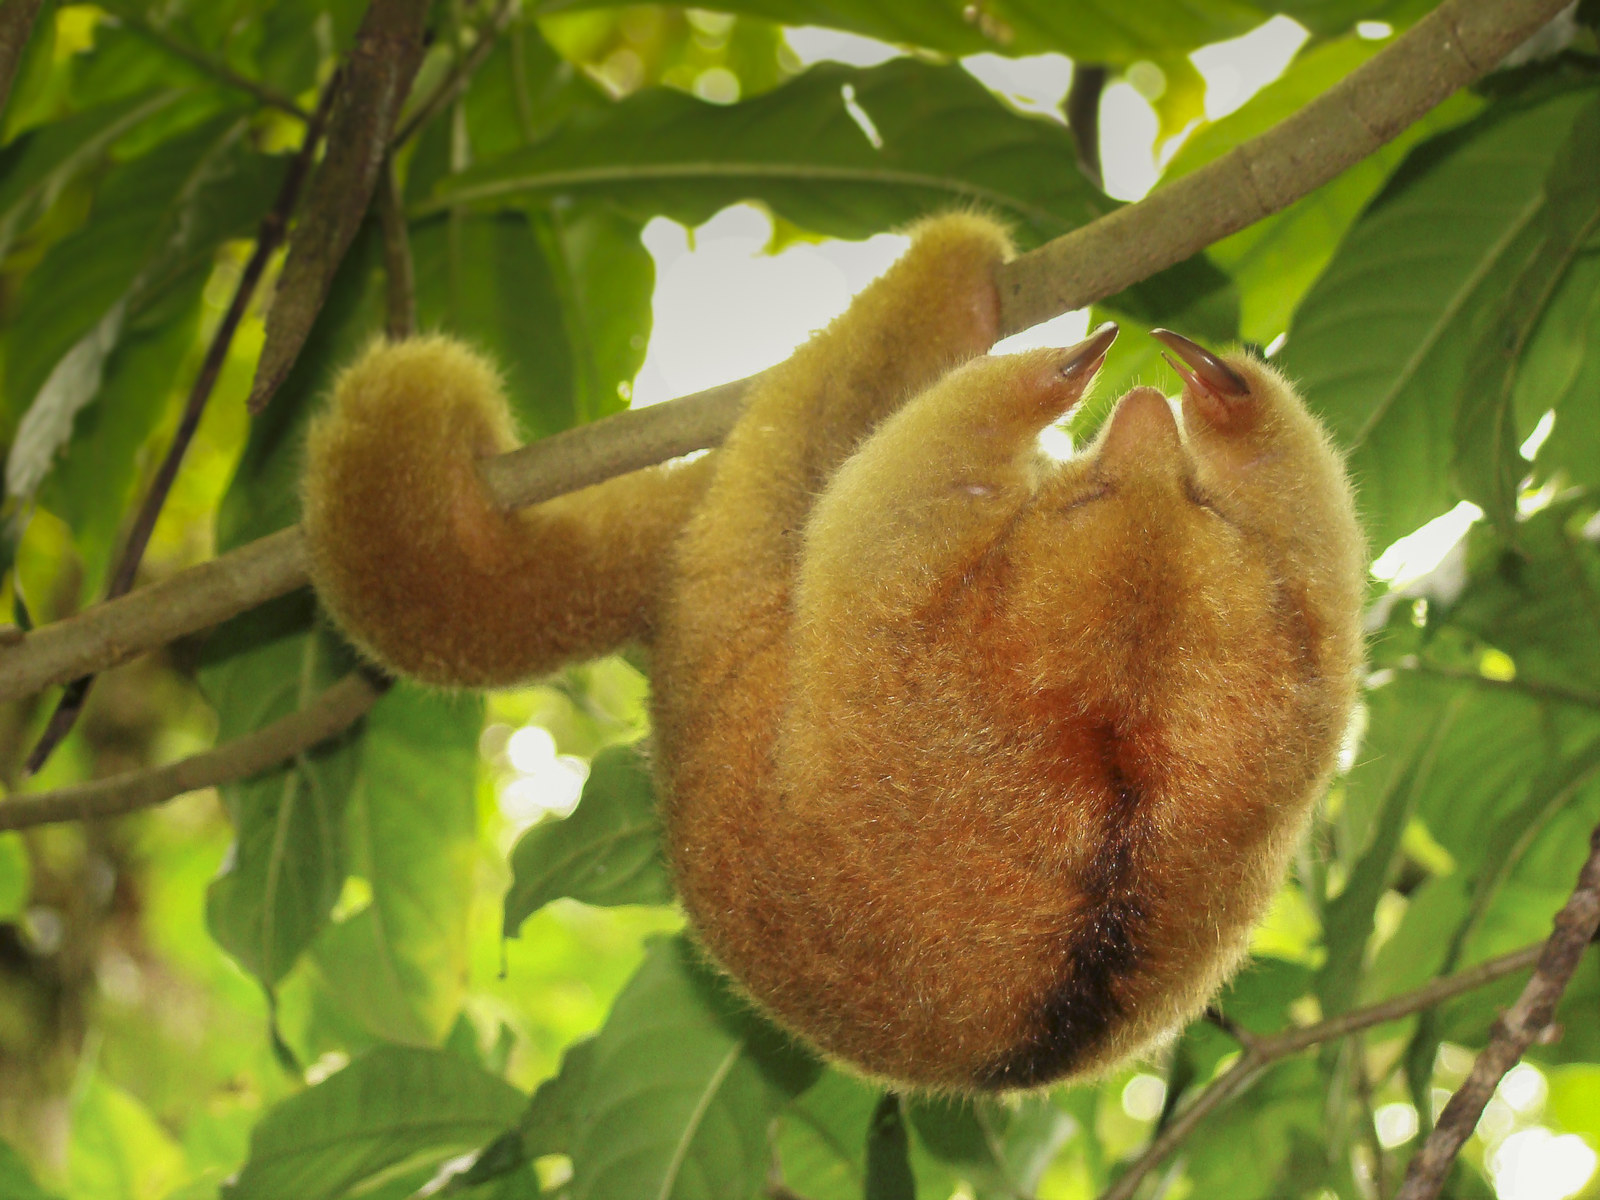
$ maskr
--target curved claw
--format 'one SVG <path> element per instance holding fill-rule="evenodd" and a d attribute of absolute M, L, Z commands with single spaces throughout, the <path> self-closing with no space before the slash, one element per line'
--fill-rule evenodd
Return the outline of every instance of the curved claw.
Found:
<path fill-rule="evenodd" d="M 1087 338 L 1064 351 L 1065 358 L 1058 370 L 1061 377 L 1069 382 L 1087 384 L 1103 363 L 1106 354 L 1117 337 L 1119 328 L 1115 322 L 1108 321 L 1095 329 Z"/>
<path fill-rule="evenodd" d="M 1169 355 L 1163 354 L 1165 359 L 1184 380 L 1186 385 L 1222 399 L 1238 398 L 1249 394 L 1249 384 L 1242 376 L 1221 359 L 1193 341 L 1167 329 L 1158 328 L 1151 331 L 1151 335 L 1172 350 L 1187 365 L 1187 369 Z"/>

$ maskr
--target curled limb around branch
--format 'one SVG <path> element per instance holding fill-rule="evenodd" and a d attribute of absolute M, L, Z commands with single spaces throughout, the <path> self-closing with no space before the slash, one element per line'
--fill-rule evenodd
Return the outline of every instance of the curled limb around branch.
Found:
<path fill-rule="evenodd" d="M 1352 75 L 1278 125 L 1195 173 L 1010 263 L 1001 276 L 1002 324 L 1007 333 L 1103 299 L 1307 194 L 1391 138 L 1460 86 L 1470 83 L 1560 11 L 1564 0 L 1448 0 Z M 0 647 L 0 701 L 23 697 L 51 685 L 123 662 L 185 634 L 213 625 L 307 582 L 298 529 L 288 529 L 155 586 L 30 633 L 18 646 Z M 694 450 L 719 444 L 736 416 L 748 381 L 739 381 L 664 405 L 608 418 L 485 464 L 484 471 L 497 495 L 510 506 L 526 505 Z"/>

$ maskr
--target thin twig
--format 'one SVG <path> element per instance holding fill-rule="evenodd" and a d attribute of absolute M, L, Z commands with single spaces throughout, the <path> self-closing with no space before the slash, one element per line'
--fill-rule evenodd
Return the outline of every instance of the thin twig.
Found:
<path fill-rule="evenodd" d="M 264 105 L 282 111 L 308 123 L 313 116 L 291 97 L 277 91 L 266 84 L 243 75 L 236 71 L 225 62 L 183 42 L 152 23 L 141 13 L 124 5 L 109 6 L 113 16 L 133 32 L 174 56 L 189 63 L 226 86 L 250 95 Z"/>
<path fill-rule="evenodd" d="M 390 341 L 400 341 L 412 336 L 417 325 L 413 258 L 392 153 L 388 158 L 378 184 L 376 199 L 383 244 L 386 284 L 386 335 Z"/>
<path fill-rule="evenodd" d="M 391 139 L 392 147 L 402 146 L 441 111 L 465 91 L 473 76 L 487 58 L 497 40 L 509 26 L 520 10 L 520 0 L 502 0 L 492 18 L 479 30 L 474 44 L 455 64 L 450 72 L 401 124 Z"/>
<path fill-rule="evenodd" d="M 342 733 L 369 710 L 385 688 L 358 669 L 331 686 L 305 708 L 217 748 L 165 766 L 30 795 L 26 794 L 0 802 L 0 832 L 59 822 L 111 817 L 154 806 L 184 793 L 249 778 Z"/>
<path fill-rule="evenodd" d="M 1413 1158 L 1396 1200 L 1429 1200 L 1438 1195 L 1463 1144 L 1472 1132 L 1501 1079 L 1552 1021 L 1555 1009 L 1585 950 L 1600 925 L 1600 825 L 1590 835 L 1590 852 L 1570 897 L 1556 917 L 1551 937 L 1541 946 L 1536 969 L 1517 1000 L 1493 1025 L 1490 1041 L 1478 1057 L 1469 1076 L 1451 1096 L 1426 1142 Z"/>
<path fill-rule="evenodd" d="M 1473 80 L 1560 10 L 1563 0 L 1449 0 L 1378 54 L 1354 75 L 1260 137 L 1149 196 L 1008 264 L 999 277 L 1004 329 L 1010 332 L 1102 299 L 1308 193 L 1412 121 L 1455 88 Z M 133 604 L 140 592 L 31 633 L 20 646 L 0 650 L 0 703 L 127 659 L 302 585 L 306 580 L 299 530 L 293 528 L 171 579 L 160 603 Z M 721 442 L 740 410 L 746 379 L 667 404 L 619 414 L 483 464 L 503 503 L 520 506 Z M 183 596 L 190 588 L 205 592 L 191 601 Z M 1413 76 L 1429 81 L 1420 92 Z"/>
<path fill-rule="evenodd" d="M 315 153 L 338 81 L 336 74 L 324 89 L 316 111 L 307 126 L 301 147 L 289 164 L 274 203 L 262 219 L 252 255 L 244 267 L 229 305 L 216 329 L 190 391 L 179 425 L 135 517 L 107 590 L 107 600 L 130 592 L 156 525 L 229 352 L 235 334 L 270 259 L 282 241 Z M 74 726 L 85 705 L 94 675 L 84 675 L 69 683 L 26 762 L 26 773 L 36 773 Z"/>
<path fill-rule="evenodd" d="M 1270 1035 L 1257 1035 L 1254 1042 L 1227 1071 L 1200 1094 L 1150 1144 L 1098 1200 L 1130 1200 L 1143 1178 L 1176 1148 L 1209 1113 L 1247 1091 L 1270 1065 L 1299 1051 L 1411 1015 L 1533 965 L 1544 950 L 1543 942 L 1483 962 L 1407 993 L 1315 1024 Z"/>

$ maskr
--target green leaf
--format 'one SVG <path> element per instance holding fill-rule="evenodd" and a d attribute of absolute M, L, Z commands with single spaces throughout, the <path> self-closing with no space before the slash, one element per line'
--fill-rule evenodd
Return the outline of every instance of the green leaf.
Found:
<path fill-rule="evenodd" d="M 8 1200 L 57 1200 L 51 1194 L 39 1187 L 21 1156 L 8 1144 L 0 1141 L 0 1196 Z"/>
<path fill-rule="evenodd" d="M 1462 120 L 1481 103 L 1461 92 L 1366 158 L 1294 204 L 1209 247 L 1206 254 L 1233 278 L 1239 289 L 1242 307 L 1240 337 L 1262 346 L 1287 329 L 1296 306 L 1333 255 L 1342 237 L 1410 148 L 1425 137 Z M 1380 50 L 1381 44 L 1354 36 L 1313 46 L 1297 57 L 1280 78 L 1267 85 L 1237 111 L 1196 131 L 1173 158 L 1164 175 L 1164 181 L 1185 175 L 1263 132 L 1326 91 Z"/>
<path fill-rule="evenodd" d="M 1600 670 L 1600 547 L 1575 526 L 1589 511 L 1566 500 L 1534 514 L 1519 525 L 1516 550 L 1505 548 L 1487 529 L 1475 528 L 1469 536 L 1468 553 L 1473 572 L 1469 585 L 1449 611 L 1449 621 L 1512 656 L 1519 675 L 1530 681 L 1568 686 L 1593 694 Z"/>
<path fill-rule="evenodd" d="M 916 1138 L 914 1160 L 917 1177 L 927 1186 L 934 1181 L 929 1166 L 942 1168 L 967 1185 L 982 1200 L 1034 1194 L 1044 1171 L 1075 1127 L 1074 1120 L 1041 1096 L 1030 1096 L 1007 1105 L 987 1099 L 926 1098 L 909 1105 L 908 1112 Z"/>
<path fill-rule="evenodd" d="M 577 1112 L 592 1073 L 595 1042 L 591 1037 L 572 1044 L 564 1052 L 558 1074 L 539 1086 L 517 1124 L 517 1133 L 525 1156 L 530 1159 L 550 1154 L 568 1154 L 571 1150 Z"/>
<path fill-rule="evenodd" d="M 228 1200 L 272 1200 L 292 1196 L 300 1200 L 328 1200 L 363 1190 L 386 1176 L 423 1164 L 435 1164 L 487 1141 L 514 1120 L 525 1099 L 515 1088 L 456 1055 L 444 1051 L 384 1046 L 366 1054 L 320 1084 L 275 1106 L 260 1122 L 252 1135 L 250 1155 L 236 1182 L 222 1190 Z"/>
<path fill-rule="evenodd" d="M 544 241 L 561 302 L 560 308 L 573 364 L 572 405 L 578 423 L 594 420 L 626 407 L 628 391 L 643 362 L 651 329 L 655 262 L 641 242 L 639 224 L 602 205 L 569 210 L 553 209 L 546 219 L 547 231 Z"/>
<path fill-rule="evenodd" d="M 229 549 L 299 521 L 299 487 L 306 427 L 338 371 L 348 364 L 383 325 L 383 290 L 377 273 L 382 249 L 376 226 L 369 224 L 353 243 L 331 285 L 326 303 L 293 368 L 265 411 L 252 419 L 249 439 L 218 515 L 218 550 Z"/>
<path fill-rule="evenodd" d="M 0 833 L 0 921 L 12 920 L 20 915 L 30 896 L 32 888 L 31 865 L 27 850 L 19 833 Z"/>
<path fill-rule="evenodd" d="M 1304 1056 L 1277 1064 L 1251 1090 L 1210 1117 L 1198 1127 L 1185 1144 L 1186 1170 L 1196 1196 L 1225 1196 L 1232 1200 L 1251 1200 L 1313 1194 L 1336 1167 L 1329 1163 L 1326 1095 L 1330 1081 L 1313 1056 Z"/>
<path fill-rule="evenodd" d="M 538 823 L 522 835 L 511 854 L 512 883 L 505 899 L 504 934 L 514 937 L 526 917 L 557 897 L 567 896 L 593 905 L 669 904 L 673 894 L 660 848 L 660 830 L 650 769 L 639 745 L 608 747 L 595 757 L 577 809 L 568 818 Z"/>
<path fill-rule="evenodd" d="M 958 56 L 992 50 L 1013 55 L 1058 51 L 1076 60 L 1122 64 L 1198 47 L 1245 33 L 1277 9 L 1240 0 L 1217 0 L 1202 6 L 1174 0 L 1146 0 L 1134 6 L 1113 0 L 1080 0 L 1067 6 L 1052 0 L 990 0 L 977 15 L 960 0 L 723 0 L 718 9 L 792 25 L 817 25 L 843 29 L 887 41 L 925 47 Z M 614 7 L 624 0 L 543 0 L 542 13 Z M 1295 13 L 1315 14 L 1328 7 L 1322 0 L 1307 0 L 1292 7 Z M 1373 7 L 1372 1 L 1334 5 L 1339 16 Z"/>
<path fill-rule="evenodd" d="M 1449 508 L 1457 498 L 1442 447 L 1449 439 L 1472 348 L 1470 333 L 1479 310 L 1498 301 L 1523 262 L 1541 221 L 1544 181 L 1574 119 L 1594 90 L 1569 88 L 1531 99 L 1498 101 L 1471 123 L 1425 143 L 1410 154 L 1391 184 L 1355 225 L 1296 313 L 1281 360 L 1349 453 L 1369 535 L 1380 548 Z"/>
<path fill-rule="evenodd" d="M 130 323 L 206 272 L 220 243 L 252 227 L 263 207 L 262 185 L 276 168 L 240 148 L 246 126 L 238 117 L 225 114 L 179 136 L 115 171 L 102 190 L 88 225 L 55 245 L 28 279 L 22 306 L 8 336 L 5 381 L 7 395 L 30 398 L 7 463 L 7 491 L 14 496 L 30 496 L 49 470 L 54 456 L 71 435 L 74 416 L 98 395 L 106 363 Z"/>
<path fill-rule="evenodd" d="M 569 428 L 576 420 L 573 348 L 564 335 L 564 314 L 553 267 L 527 215 L 519 211 L 488 214 L 454 213 L 416 223 L 412 236 L 420 327 L 452 332 L 485 351 L 503 373 L 507 395 L 524 433 L 531 438 Z"/>
<path fill-rule="evenodd" d="M 1370 829 L 1345 858 L 1350 873 L 1343 889 L 1324 906 L 1324 933 L 1328 954 L 1316 983 L 1324 1012 L 1331 1016 L 1351 1008 L 1360 992 L 1367 942 L 1373 931 L 1377 906 L 1388 885 L 1404 829 L 1438 765 L 1447 760 L 1441 749 L 1467 697 L 1463 694 L 1446 701 L 1437 711 L 1407 720 L 1403 716 L 1394 730 L 1400 745 L 1381 747 L 1368 744 L 1365 768 L 1348 776 L 1347 787 L 1352 794 L 1370 788 L 1374 799 L 1366 803 L 1373 816 Z M 1379 716 L 1368 715 L 1373 728 L 1390 728 Z M 1398 705 L 1402 701 L 1386 696 L 1381 699 Z"/>
<path fill-rule="evenodd" d="M 475 789 L 477 740 L 482 724 L 482 700 L 474 695 L 444 696 L 402 684 L 380 700 L 366 719 L 359 747 L 360 765 L 345 822 L 352 870 L 368 881 L 372 900 L 362 911 L 326 929 L 313 949 L 319 970 L 335 997 L 372 1032 L 389 1040 L 413 1044 L 439 1044 L 457 1018 L 465 988 L 476 829 Z"/>
<path fill-rule="evenodd" d="M 1544 205 L 1538 234 L 1529 256 L 1499 302 L 1486 305 L 1474 330 L 1473 347 L 1458 401 L 1454 442 L 1454 467 L 1462 495 L 1478 504 L 1506 536 L 1515 537 L 1517 487 L 1527 467 L 1518 449 L 1527 431 L 1518 431 L 1514 392 L 1523 354 L 1580 254 L 1600 238 L 1600 108 L 1600 99 L 1580 110 L 1544 184 Z"/>
<path fill-rule="evenodd" d="M 108 359 L 96 400 L 76 417 L 71 441 L 40 491 L 40 503 L 68 523 L 86 571 L 81 595 L 99 594 L 122 526 L 132 505 L 141 449 L 169 408 L 180 372 L 194 344 L 200 320 L 203 280 L 196 279 L 149 321 L 126 330 Z"/>
<path fill-rule="evenodd" d="M 774 1029 L 754 1017 L 701 965 L 683 938 L 653 941 L 638 973 L 620 995 L 597 1039 L 573 1136 L 571 1200 L 744 1200 L 762 1186 L 768 1165 L 767 1128 L 782 1104 L 816 1078 L 816 1064 Z"/>
<path fill-rule="evenodd" d="M 808 1200 L 861 1200 L 866 1177 L 864 1136 L 880 1098 L 880 1090 L 836 1069 L 826 1070 L 819 1081 L 782 1110 L 774 1148 L 783 1184 Z"/>
<path fill-rule="evenodd" d="M 359 766 L 359 746 L 348 736 L 302 754 L 280 768 L 220 789 L 235 830 L 235 841 L 207 897 L 207 922 L 216 940 L 248 970 L 269 987 L 277 983 L 326 924 L 343 886 L 347 867 L 343 821 Z M 220 741 L 240 736 L 300 708 L 355 665 L 350 652 L 327 632 L 313 632 L 313 601 L 304 590 L 237 617 L 215 633 L 208 643 L 201 683 L 218 714 Z"/>
<path fill-rule="evenodd" d="M 1062 125 L 1013 112 L 961 69 L 897 59 L 866 71 L 822 63 L 781 88 L 739 104 L 719 107 L 664 88 L 642 91 L 598 113 L 578 115 L 552 137 L 442 181 L 427 209 L 537 195 L 603 197 L 630 209 L 640 221 L 660 213 L 697 225 L 729 203 L 756 198 L 804 228 L 840 237 L 863 237 L 953 204 L 978 205 L 1011 222 L 1019 242 L 1030 247 L 1094 218 L 1107 204 L 1075 170 L 1071 139 Z M 852 105 L 872 122 L 870 137 L 851 114 Z"/>
<path fill-rule="evenodd" d="M 71 1116 L 71 1139 L 68 1149 L 69 1193 L 73 1200 L 160 1200 L 183 1175 L 185 1158 L 180 1147 L 138 1100 L 96 1072 L 78 1094 Z"/>
<path fill-rule="evenodd" d="M 867 1130 L 865 1162 L 865 1200 L 916 1200 L 917 1190 L 909 1158 L 909 1138 L 899 1096 L 892 1092 L 885 1092 L 870 1118 Z"/>
<path fill-rule="evenodd" d="M 1563 1131 L 1584 1135 L 1593 1146 L 1600 1146 L 1600 1064 L 1574 1064 L 1551 1070 L 1547 1076 L 1548 1091 L 1545 1106 L 1545 1116 Z"/>
<path fill-rule="evenodd" d="M 124 134 L 174 102 L 180 93 L 165 88 L 133 101 L 123 100 L 93 107 L 18 138 L 0 153 L 0 260 L 9 255 L 16 238 L 53 205 L 64 189 L 102 161 L 106 153 Z"/>

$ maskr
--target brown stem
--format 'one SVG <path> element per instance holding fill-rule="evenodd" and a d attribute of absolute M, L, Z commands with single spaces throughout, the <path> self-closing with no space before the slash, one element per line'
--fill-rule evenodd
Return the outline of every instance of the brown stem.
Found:
<path fill-rule="evenodd" d="M 1346 80 L 1274 128 L 1213 163 L 1133 204 L 1011 262 L 1000 274 L 1004 330 L 1008 333 L 1109 296 L 1311 191 L 1422 114 L 1427 106 L 1480 75 L 1562 8 L 1562 0 L 1448 0 Z M 166 611 L 130 595 L 31 633 L 20 646 L 0 649 L 0 703 L 124 660 L 300 586 L 306 581 L 298 530 L 293 528 L 166 581 L 175 586 L 161 593 Z M 697 449 L 719 444 L 739 411 L 748 380 L 724 385 L 662 406 L 619 414 L 483 464 L 505 504 L 523 505 Z M 173 602 L 190 588 L 206 591 L 204 597 Z M 579 466 L 554 461 L 556 448 Z"/>
<path fill-rule="evenodd" d="M 0 9 L 0 115 L 4 112 L 12 86 L 42 0 L 8 0 Z"/>
<path fill-rule="evenodd" d="M 1590 852 L 1570 897 L 1556 917 L 1551 937 L 1542 945 L 1535 971 L 1515 1003 L 1495 1021 L 1488 1046 L 1480 1053 L 1469 1076 L 1451 1096 L 1426 1142 L 1413 1158 L 1396 1200 L 1429 1200 L 1438 1195 L 1464 1142 L 1473 1132 L 1485 1106 L 1504 1075 L 1551 1022 L 1557 1004 L 1600 923 L 1600 825 L 1590 835 Z"/>
<path fill-rule="evenodd" d="M 390 142 L 395 147 L 403 145 L 440 112 L 463 93 L 473 77 L 520 8 L 520 0 L 502 0 L 494 15 L 484 28 L 479 30 L 473 46 L 460 58 L 446 77 L 399 127 Z"/>
<path fill-rule="evenodd" d="M 1350 75 L 1261 135 L 1131 205 L 1023 255 L 1013 263 L 1002 286 L 1002 334 L 1010 334 L 1123 289 L 1286 206 L 1374 152 L 1457 89 L 1487 71 L 1563 9 L 1561 0 L 1448 0 Z"/>
<path fill-rule="evenodd" d="M 282 241 L 315 153 L 337 84 L 336 74 L 324 90 L 317 109 L 307 126 L 301 146 L 288 167 L 273 204 L 262 219 L 253 252 L 244 269 L 228 307 L 213 336 L 192 387 L 174 437 L 137 512 L 107 590 L 107 600 L 130 592 L 150 539 L 226 359 L 238 327 L 270 259 Z M 26 759 L 26 772 L 35 774 L 74 726 L 85 705 L 94 675 L 85 675 L 70 681 L 40 738 Z"/>
<path fill-rule="evenodd" d="M 1296 1052 L 1417 1013 L 1451 998 L 1479 988 L 1534 964 L 1544 949 L 1543 942 L 1486 961 L 1396 997 L 1305 1027 L 1257 1037 L 1230 1069 L 1210 1085 L 1162 1131 L 1099 1200 L 1130 1200 L 1144 1177 L 1184 1141 L 1205 1116 L 1248 1090 L 1271 1064 Z"/>
<path fill-rule="evenodd" d="M 357 670 L 327 689 L 306 707 L 213 750 L 161 767 L 0 801 L 0 832 L 59 822 L 111 817 L 150 807 L 187 792 L 248 778 L 311 748 L 345 730 L 368 711 L 388 684 L 376 683 Z"/>
<path fill-rule="evenodd" d="M 1110 73 L 1104 65 L 1089 63 L 1075 63 L 1068 92 L 1063 103 L 1064 116 L 1076 147 L 1079 170 L 1098 188 L 1103 186 L 1102 166 L 1099 139 L 1099 120 L 1101 100 Z"/>
<path fill-rule="evenodd" d="M 391 154 L 387 161 L 377 189 L 377 204 L 383 244 L 386 282 L 386 335 L 390 341 L 400 341 L 414 335 L 417 323 L 414 267 L 397 175 Z"/>

